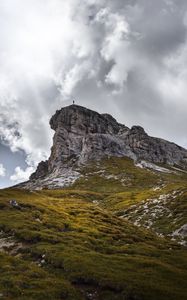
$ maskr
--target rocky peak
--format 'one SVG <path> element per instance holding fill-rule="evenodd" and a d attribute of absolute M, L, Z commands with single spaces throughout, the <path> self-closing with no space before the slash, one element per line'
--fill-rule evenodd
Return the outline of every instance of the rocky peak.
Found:
<path fill-rule="evenodd" d="M 57 110 L 53 117 L 51 118 L 50 123 L 51 128 L 56 131 L 57 129 L 62 127 L 69 132 L 74 132 L 83 134 L 96 133 L 104 134 L 109 133 L 117 134 L 123 125 L 119 124 L 111 115 L 107 114 L 100 114 L 84 107 L 73 104 L 69 106 L 65 107 L 60 110 Z"/>
<path fill-rule="evenodd" d="M 86 163 L 90 160 L 98 160 L 105 156 L 110 157 L 110 156 L 121 157 L 125 156 L 132 158 L 135 162 L 142 160 L 155 163 L 162 163 L 174 165 L 186 166 L 187 160 L 187 150 L 184 149 L 174 144 L 161 139 L 150 137 L 141 126 L 134 126 L 130 129 L 124 125 L 120 124 L 109 114 L 101 114 L 81 106 L 75 105 L 70 105 L 59 110 L 58 109 L 50 121 L 50 126 L 55 132 L 53 140 L 53 145 L 51 150 L 51 154 L 48 161 L 42 162 L 39 164 L 35 173 L 31 175 L 31 180 L 35 180 L 39 178 L 44 178 L 52 174 L 59 177 L 66 173 L 69 170 Z"/>

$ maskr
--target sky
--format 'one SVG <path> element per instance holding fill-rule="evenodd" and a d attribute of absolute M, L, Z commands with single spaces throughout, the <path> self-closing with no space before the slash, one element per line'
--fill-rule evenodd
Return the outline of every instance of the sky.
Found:
<path fill-rule="evenodd" d="M 53 0 L 0 0 L 0 160 L 0 188 L 12 185 L 28 179 L 40 161 L 48 158 L 52 144 L 53 133 L 49 125 L 49 120 L 56 110 L 71 103 L 74 98 L 76 103 L 102 113 L 110 113 L 120 122 L 128 126 L 137 125 L 143 126 L 148 134 L 169 140 L 187 148 L 187 98 L 187 0 Z"/>

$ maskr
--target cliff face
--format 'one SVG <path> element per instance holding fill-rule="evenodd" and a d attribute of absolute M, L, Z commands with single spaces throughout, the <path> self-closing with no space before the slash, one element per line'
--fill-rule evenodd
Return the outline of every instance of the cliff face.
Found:
<path fill-rule="evenodd" d="M 128 144 L 138 160 L 145 160 L 149 162 L 158 163 L 162 163 L 172 165 L 178 165 L 185 168 L 187 161 L 187 150 L 173 143 L 161 139 L 148 136 L 145 132 L 144 129 L 138 126 L 133 126 L 129 131 L 127 136 L 125 140 L 126 144 Z"/>
<path fill-rule="evenodd" d="M 111 115 L 105 114 L 101 114 L 83 107 L 75 105 L 71 105 L 56 112 L 50 121 L 50 126 L 55 132 L 51 154 L 48 161 L 42 162 L 39 164 L 35 173 L 31 175 L 31 180 L 40 178 L 52 174 L 60 174 L 64 168 L 68 169 L 85 163 L 90 160 L 99 159 L 105 156 L 112 156 L 121 157 L 126 156 L 131 158 L 136 162 L 142 160 L 154 163 L 163 163 L 185 167 L 187 162 L 187 150 L 184 149 L 174 144 L 161 139 L 148 136 L 142 127 L 138 126 L 134 126 L 130 129 L 124 125 L 117 122 Z"/>

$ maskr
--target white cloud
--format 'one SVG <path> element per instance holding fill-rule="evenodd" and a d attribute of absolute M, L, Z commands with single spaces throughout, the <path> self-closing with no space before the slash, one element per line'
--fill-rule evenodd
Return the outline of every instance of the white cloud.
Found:
<path fill-rule="evenodd" d="M 91 68 L 93 67 L 91 63 L 89 61 L 85 61 L 81 63 L 83 64 L 76 64 L 65 74 L 63 79 L 62 74 L 58 80 L 57 78 L 57 83 L 61 85 L 60 90 L 61 94 L 65 97 L 66 96 L 70 96 L 72 93 L 77 84 L 83 80 L 85 76 L 88 77 L 94 75 L 94 70 Z"/>
<path fill-rule="evenodd" d="M 20 149 L 24 150 L 27 156 L 27 162 L 30 167 L 36 166 L 41 159 L 46 159 L 50 151 L 52 133 L 49 129 L 48 125 L 49 119 L 56 109 L 63 105 L 62 101 L 70 97 L 76 85 L 85 78 L 90 78 L 94 76 L 97 65 L 94 57 L 98 49 L 95 40 L 95 33 L 90 30 L 86 23 L 88 16 L 89 4 L 94 4 L 94 0 L 83 4 L 80 10 L 80 1 L 76 0 L 71 0 L 67 2 L 63 2 L 59 0 L 53 0 L 39 1 L 35 0 L 31 2 L 18 0 L 2 0 L 0 6 L 0 38 L 1 42 L 0 53 L 0 62 L 1 66 L 0 75 L 0 137 L 10 146 L 12 151 L 16 151 Z M 59 91 L 61 98 L 57 95 Z M 79 14 L 76 13 L 79 8 Z"/>
<path fill-rule="evenodd" d="M 6 173 L 6 169 L 4 168 L 3 164 L 0 164 L 0 177 L 5 177 Z"/>
<path fill-rule="evenodd" d="M 125 16 L 117 13 L 114 13 L 109 10 L 105 8 L 99 12 L 96 18 L 97 21 L 104 25 L 107 33 L 103 41 L 101 50 L 101 54 L 105 60 L 110 61 L 114 61 L 114 64 L 112 68 L 108 73 L 105 78 L 105 82 L 109 84 L 114 84 L 122 88 L 127 78 L 128 72 L 132 67 L 133 63 L 131 58 L 132 52 L 130 48 L 129 36 L 131 32 L 130 27 L 127 21 Z"/>
<path fill-rule="evenodd" d="M 22 170 L 19 166 L 15 168 L 15 172 L 10 178 L 10 180 L 14 182 L 14 183 L 18 183 L 28 180 L 29 176 L 31 175 L 34 170 L 34 168 L 30 167 L 29 167 L 24 170 L 23 169 Z"/>

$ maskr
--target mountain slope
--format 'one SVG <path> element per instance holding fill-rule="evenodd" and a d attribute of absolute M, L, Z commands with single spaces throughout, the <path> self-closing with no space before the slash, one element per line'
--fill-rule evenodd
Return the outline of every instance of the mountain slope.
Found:
<path fill-rule="evenodd" d="M 103 300 L 118 299 L 167 300 L 186 299 L 187 289 L 186 285 L 187 275 L 187 254 L 184 248 L 167 239 L 158 237 L 152 232 L 139 228 L 98 206 L 98 202 L 103 201 L 104 197 L 103 193 L 78 191 L 74 190 L 51 190 L 32 192 L 12 189 L 0 191 L 0 226 L 1 230 L 0 245 L 5 244 L 0 249 L 0 266 L 1 270 L 0 285 L 0 293 L 4 299 L 81 299 L 99 299 Z M 9 202 L 12 198 L 17 199 L 18 207 L 13 207 Z"/>

